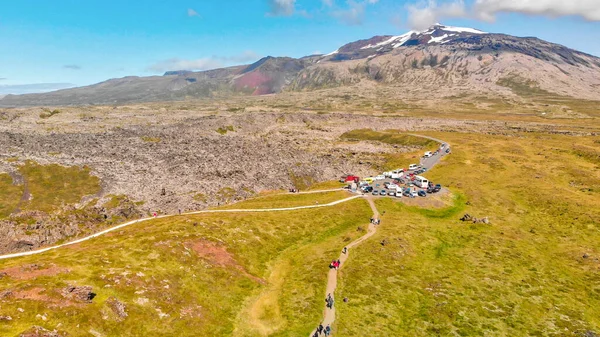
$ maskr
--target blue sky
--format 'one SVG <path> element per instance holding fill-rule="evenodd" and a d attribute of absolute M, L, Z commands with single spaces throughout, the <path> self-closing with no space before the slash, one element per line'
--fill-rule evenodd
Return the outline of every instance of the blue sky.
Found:
<path fill-rule="evenodd" d="M 600 0 L 569 0 L 582 5 L 568 8 L 563 4 L 568 0 L 538 0 L 543 6 L 534 8 L 490 7 L 484 3 L 510 2 L 506 0 L 467 0 L 464 4 L 459 0 L 438 1 L 362 0 L 242 0 L 235 1 L 175 0 L 118 1 L 114 0 L 20 0 L 1 2 L 0 7 L 0 93 L 46 90 L 54 84 L 86 85 L 117 77 L 157 75 L 174 67 L 191 67 L 200 69 L 252 62 L 266 55 L 299 57 L 315 53 L 328 53 L 348 42 L 377 35 L 399 34 L 435 19 L 449 25 L 472 27 L 491 32 L 497 32 L 520 36 L 535 36 L 595 55 L 600 55 L 600 19 L 596 14 L 600 9 Z M 464 13 L 449 7 L 457 4 L 465 8 Z M 44 83 L 42 89 L 32 85 Z"/>

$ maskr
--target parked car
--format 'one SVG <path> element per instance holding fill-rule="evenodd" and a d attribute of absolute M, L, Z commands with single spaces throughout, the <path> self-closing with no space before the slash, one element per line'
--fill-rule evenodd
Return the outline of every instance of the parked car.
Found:
<path fill-rule="evenodd" d="M 428 158 L 432 157 L 432 153 L 431 151 L 427 151 L 426 153 L 425 151 L 424 158 Z"/>
<path fill-rule="evenodd" d="M 427 193 L 423 190 L 419 190 L 418 192 L 418 196 L 422 197 L 426 197 L 427 195 Z"/>
<path fill-rule="evenodd" d="M 394 183 L 389 183 L 387 187 L 389 189 L 391 189 L 396 190 L 398 187 L 398 185 Z"/>
<path fill-rule="evenodd" d="M 426 193 L 427 193 L 429 194 L 434 193 L 434 187 L 430 187 L 432 186 L 428 187 Z"/>
<path fill-rule="evenodd" d="M 379 191 L 375 190 L 373 192 L 372 190 L 372 195 L 378 195 L 379 193 Z"/>
<path fill-rule="evenodd" d="M 409 170 L 414 170 L 418 169 L 419 166 L 416 164 L 410 164 L 409 166 Z"/>
<path fill-rule="evenodd" d="M 448 154 L 451 152 L 450 149 L 451 148 L 447 148 L 445 152 Z"/>
<path fill-rule="evenodd" d="M 402 194 L 403 196 L 408 197 L 410 197 L 408 198 L 412 197 L 411 191 L 407 189 L 408 190 L 405 190 Z"/>
<path fill-rule="evenodd" d="M 385 180 L 386 177 L 383 175 L 379 175 L 375 177 L 375 180 Z"/>
<path fill-rule="evenodd" d="M 437 192 L 441 191 L 442 186 L 440 184 L 436 184 L 438 185 L 435 185 L 434 190 L 434 192 Z"/>
<path fill-rule="evenodd" d="M 366 190 L 364 191 L 368 193 L 373 192 L 374 189 L 372 188 L 374 187 L 368 186 L 364 189 Z"/>
<path fill-rule="evenodd" d="M 395 196 L 396 194 L 396 192 L 391 190 L 389 190 L 387 195 L 390 196 Z"/>
<path fill-rule="evenodd" d="M 414 191 L 411 191 L 411 196 L 412 198 L 416 198 L 418 196 L 418 192 L 416 190 L 412 190 Z"/>
<path fill-rule="evenodd" d="M 381 190 L 380 192 L 380 196 L 385 196 L 386 195 L 386 191 L 385 190 Z"/>

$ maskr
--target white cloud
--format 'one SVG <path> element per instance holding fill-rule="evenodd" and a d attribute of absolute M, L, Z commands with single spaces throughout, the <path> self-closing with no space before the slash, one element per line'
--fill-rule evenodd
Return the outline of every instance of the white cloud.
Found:
<path fill-rule="evenodd" d="M 541 15 L 553 17 L 568 16 L 579 16 L 589 21 L 600 21 L 600 0 L 477 0 L 473 7 L 473 11 L 477 18 L 488 21 L 494 21 L 497 13 L 519 13 L 531 15 Z"/>
<path fill-rule="evenodd" d="M 590 21 L 600 21 L 600 0 L 476 0 L 474 4 L 468 9 L 463 0 L 444 1 L 439 3 L 435 0 L 429 0 L 415 3 L 406 6 L 409 15 L 408 22 L 412 29 L 422 30 L 427 28 L 433 24 L 448 18 L 462 18 L 467 17 L 490 22 L 495 21 L 497 15 L 501 13 L 518 13 L 530 15 L 540 15 L 552 17 L 569 16 L 578 16 Z"/>
<path fill-rule="evenodd" d="M 69 65 L 64 65 L 63 67 L 64 69 L 75 70 L 81 70 L 81 66 L 74 64 L 67 64 Z"/>
<path fill-rule="evenodd" d="M 331 11 L 331 15 L 339 20 L 343 23 L 349 25 L 362 25 L 365 19 L 367 6 L 377 4 L 380 0 L 364 0 L 360 1 L 356 0 L 346 0 L 346 8 L 339 8 Z M 323 3 L 327 5 L 331 3 L 330 7 L 333 7 L 336 3 L 332 0 L 323 0 Z"/>
<path fill-rule="evenodd" d="M 173 58 L 165 60 L 156 63 L 148 67 L 148 71 L 159 73 L 168 71 L 187 70 L 199 70 L 197 71 L 206 70 L 220 68 L 224 66 L 222 62 L 218 60 L 211 58 L 202 58 L 193 60 L 189 60 L 176 58 Z"/>
<path fill-rule="evenodd" d="M 232 65 L 253 62 L 260 58 L 254 51 L 245 51 L 237 55 L 229 56 L 218 56 L 208 57 L 190 60 L 186 59 L 174 58 L 160 61 L 146 68 L 147 70 L 154 73 L 163 73 L 167 71 L 187 70 L 200 71 L 220 68 Z"/>
<path fill-rule="evenodd" d="M 62 89 L 71 88 L 75 86 L 74 84 L 66 83 L 35 83 L 33 84 L 5 85 L 0 85 L 0 95 L 15 94 L 43 93 Z"/>
<path fill-rule="evenodd" d="M 195 10 L 190 8 L 187 11 L 187 15 L 190 17 L 200 17 L 199 13 Z"/>
<path fill-rule="evenodd" d="M 331 7 L 335 4 L 335 0 L 322 0 L 322 2 L 325 6 L 330 7 Z"/>
<path fill-rule="evenodd" d="M 362 2 L 358 2 L 351 0 L 347 1 L 348 7 L 347 9 L 337 10 L 333 12 L 333 16 L 337 18 L 342 22 L 348 25 L 359 25 L 363 24 L 365 16 L 366 3 Z"/>
<path fill-rule="evenodd" d="M 295 11 L 295 4 L 296 0 L 268 0 L 271 11 L 267 15 L 276 16 L 292 16 Z"/>
<path fill-rule="evenodd" d="M 429 0 L 429 1 L 411 5 L 407 5 L 408 14 L 408 23 L 412 30 L 424 30 L 432 25 L 441 21 L 446 18 L 466 17 L 467 13 L 464 2 L 460 0 L 447 3 L 438 4 L 435 0 Z"/>

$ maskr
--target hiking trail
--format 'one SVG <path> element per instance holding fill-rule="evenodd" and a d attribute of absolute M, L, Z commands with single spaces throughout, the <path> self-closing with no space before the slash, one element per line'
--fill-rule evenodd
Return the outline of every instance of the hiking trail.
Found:
<path fill-rule="evenodd" d="M 323 327 L 329 326 L 331 327 L 335 320 L 336 306 L 335 295 L 335 291 L 337 287 L 337 278 L 338 270 L 333 268 L 329 270 L 326 291 L 324 298 L 325 299 L 329 293 L 334 299 L 334 305 L 330 310 L 326 305 L 323 314 L 323 319 L 322 323 Z M 371 237 L 376 233 L 377 226 L 372 223 L 370 223 L 366 234 L 346 246 L 347 250 L 345 254 L 341 252 L 339 259 L 341 263 L 340 268 L 344 267 L 345 262 L 348 258 L 352 248 L 356 247 Z M 369 204 L 373 212 L 373 219 L 375 220 L 381 218 L 372 198 L 366 195 L 365 198 Z M 311 337 L 315 334 L 316 330 L 313 330 L 309 337 Z"/>

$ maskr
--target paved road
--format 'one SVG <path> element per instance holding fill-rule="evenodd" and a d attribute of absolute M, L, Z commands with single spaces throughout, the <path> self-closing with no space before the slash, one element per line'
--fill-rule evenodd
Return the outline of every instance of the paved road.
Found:
<path fill-rule="evenodd" d="M 441 145 L 439 146 L 444 146 L 438 153 L 429 158 L 421 158 L 421 159 L 420 163 L 422 167 L 426 168 L 428 171 L 436 165 L 441 159 L 442 158 L 448 154 L 444 151 L 449 148 L 449 144 L 442 140 L 431 137 L 414 134 L 410 134 L 410 135 L 423 138 L 429 139 L 437 142 Z"/>
<path fill-rule="evenodd" d="M 177 216 L 179 215 L 164 215 L 156 217 L 146 218 L 131 221 L 105 230 L 80 239 L 59 245 L 43 248 L 38 250 L 9 254 L 0 256 L 0 260 L 13 258 L 40 254 L 45 252 L 63 247 L 80 243 L 106 234 L 138 223 L 152 220 Z M 334 206 L 360 197 L 362 196 L 356 195 L 351 197 L 336 201 L 327 204 L 282 208 L 258 209 L 240 209 L 218 210 L 207 210 L 185 213 L 181 215 L 189 215 L 215 213 L 245 213 L 268 212 L 287 211 L 307 209 L 327 207 Z"/>

